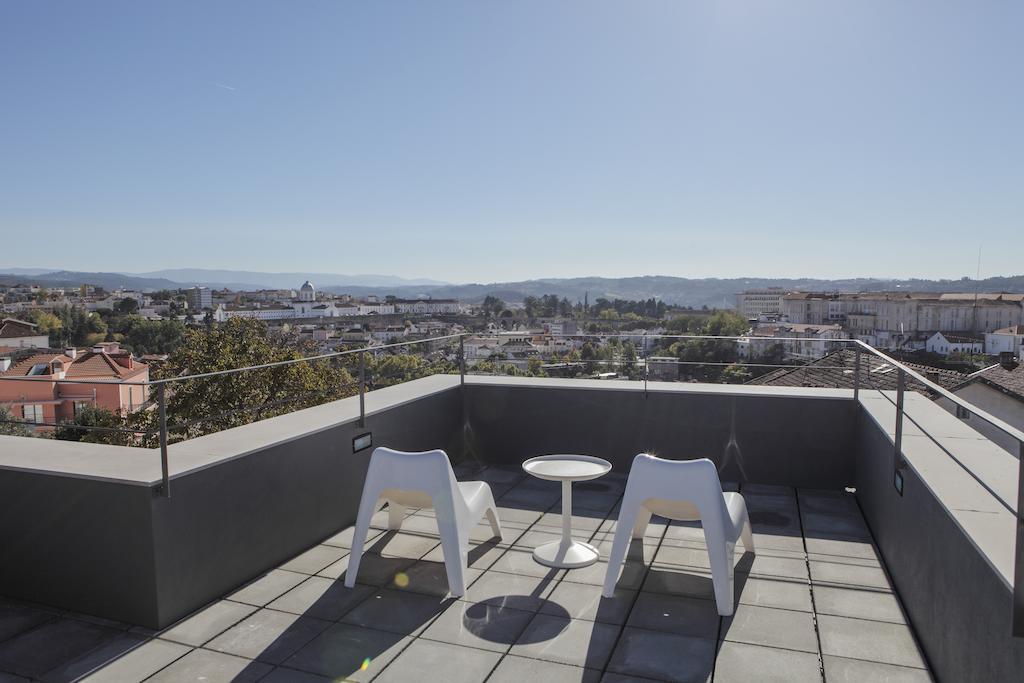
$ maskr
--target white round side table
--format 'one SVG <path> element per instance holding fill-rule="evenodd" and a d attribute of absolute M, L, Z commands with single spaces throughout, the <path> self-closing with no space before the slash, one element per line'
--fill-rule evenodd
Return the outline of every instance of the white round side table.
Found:
<path fill-rule="evenodd" d="M 566 569 L 585 567 L 597 561 L 599 557 L 599 551 L 592 545 L 574 540 L 571 532 L 572 510 L 572 482 L 590 480 L 602 476 L 611 470 L 612 465 L 604 459 L 584 455 L 560 454 L 535 457 L 523 462 L 523 468 L 527 473 L 542 479 L 562 482 L 562 537 L 560 541 L 549 542 L 534 548 L 533 557 L 539 563 L 549 567 Z"/>

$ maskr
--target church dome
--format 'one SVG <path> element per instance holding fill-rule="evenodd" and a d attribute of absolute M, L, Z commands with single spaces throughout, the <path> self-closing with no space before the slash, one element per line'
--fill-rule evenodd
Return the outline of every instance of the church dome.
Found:
<path fill-rule="evenodd" d="M 314 287 L 312 283 L 308 280 L 302 284 L 299 291 L 313 291 Z"/>

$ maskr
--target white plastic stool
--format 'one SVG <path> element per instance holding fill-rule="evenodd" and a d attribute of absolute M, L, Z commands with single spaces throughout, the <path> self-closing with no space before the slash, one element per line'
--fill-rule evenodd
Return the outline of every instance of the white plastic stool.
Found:
<path fill-rule="evenodd" d="M 734 612 L 734 555 L 736 542 L 741 539 L 746 550 L 754 553 L 752 532 L 744 500 L 739 493 L 723 492 L 716 466 L 708 459 L 681 461 L 664 460 L 647 454 L 638 454 L 633 461 L 619 514 L 603 590 L 604 597 L 612 597 L 626 553 L 630 537 L 641 539 L 652 515 L 656 514 L 673 520 L 701 522 L 708 551 L 718 613 L 724 617 Z"/>
<path fill-rule="evenodd" d="M 486 482 L 457 482 L 447 454 L 442 450 L 422 452 L 405 452 L 377 447 L 372 454 L 362 493 L 344 585 L 350 588 L 354 586 L 372 515 L 381 507 L 381 501 L 388 503 L 388 529 L 399 529 L 408 507 L 431 508 L 435 511 L 451 595 L 461 597 L 465 592 L 465 575 L 468 563 L 469 534 L 473 527 L 485 514 L 496 537 L 501 535 L 500 523 L 490 487 Z"/>

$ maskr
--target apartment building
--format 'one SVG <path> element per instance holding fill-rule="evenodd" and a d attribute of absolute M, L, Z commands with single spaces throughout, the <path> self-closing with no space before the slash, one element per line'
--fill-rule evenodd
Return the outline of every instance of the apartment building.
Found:
<path fill-rule="evenodd" d="M 390 301 L 396 313 L 427 314 L 458 314 L 462 310 L 459 301 L 455 299 L 394 299 Z"/>
<path fill-rule="evenodd" d="M 39 333 L 37 324 L 11 318 L 5 318 L 0 323 L 0 346 L 15 348 L 47 348 L 49 344 L 48 335 Z"/>
<path fill-rule="evenodd" d="M 985 353 L 991 355 L 999 355 L 1003 353 L 1008 353 L 1015 358 L 1021 358 L 1024 351 L 1024 325 L 1014 325 L 985 334 Z"/>
<path fill-rule="evenodd" d="M 737 299 L 737 311 L 747 319 L 758 319 L 764 316 L 780 314 L 782 309 L 782 300 L 787 291 L 780 288 L 759 289 L 747 290 L 736 295 Z"/>
<path fill-rule="evenodd" d="M 838 324 L 771 323 L 756 326 L 748 336 L 737 341 L 737 355 L 742 360 L 755 360 L 763 356 L 774 347 L 781 347 L 786 358 L 794 359 L 813 360 L 819 359 L 839 349 L 840 345 L 836 340 L 849 339 L 850 335 Z"/>
<path fill-rule="evenodd" d="M 209 288 L 196 286 L 186 290 L 186 299 L 189 309 L 194 312 L 197 312 L 213 308 L 213 302 L 212 293 Z"/>
<path fill-rule="evenodd" d="M 71 348 L 58 352 L 38 353 L 22 360 L 0 374 L 0 405 L 6 406 L 16 418 L 42 425 L 49 425 L 72 420 L 84 406 L 95 406 L 124 414 L 138 410 L 148 400 L 147 387 L 134 384 L 149 381 L 149 366 L 135 359 L 115 342 L 98 344 L 85 351 Z M 76 383 L 65 383 L 60 380 L 76 380 Z"/>
<path fill-rule="evenodd" d="M 868 293 L 800 293 L 786 293 L 782 298 L 782 317 L 791 323 L 812 324 L 839 324 L 853 336 L 877 347 L 923 349 L 928 338 L 936 332 L 981 334 L 1021 323 L 1024 300 L 1024 294 L 983 293 L 908 293 L 890 292 Z"/>

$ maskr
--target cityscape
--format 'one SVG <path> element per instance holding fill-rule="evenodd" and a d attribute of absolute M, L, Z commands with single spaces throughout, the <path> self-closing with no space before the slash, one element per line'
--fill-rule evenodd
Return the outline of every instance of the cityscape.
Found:
<path fill-rule="evenodd" d="M 622 0 L 369 2 L 222 0 L 214 3 L 36 0 L 0 10 L 0 683 L 1020 683 L 1024 676 L 1024 172 L 1023 3 Z"/>

